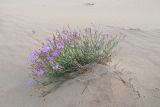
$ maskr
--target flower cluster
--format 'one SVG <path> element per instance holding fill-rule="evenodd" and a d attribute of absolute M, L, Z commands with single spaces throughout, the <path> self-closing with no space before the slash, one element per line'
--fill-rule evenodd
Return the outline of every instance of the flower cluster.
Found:
<path fill-rule="evenodd" d="M 98 63 L 104 59 L 110 57 L 111 54 L 113 49 L 117 44 L 119 40 L 118 37 L 114 35 L 115 36 L 106 33 L 100 32 L 96 29 L 91 27 L 83 29 L 84 30 L 72 30 L 68 27 L 69 28 L 66 28 L 61 31 L 56 31 L 56 32 L 51 39 L 51 37 L 47 37 L 45 38 L 45 42 L 40 49 L 32 51 L 29 56 L 29 63 L 31 67 L 33 74 L 34 75 L 39 77 L 44 76 L 48 76 L 52 78 L 54 77 L 58 77 L 63 75 L 66 73 L 74 72 L 78 71 L 81 67 L 87 64 L 94 63 Z"/>

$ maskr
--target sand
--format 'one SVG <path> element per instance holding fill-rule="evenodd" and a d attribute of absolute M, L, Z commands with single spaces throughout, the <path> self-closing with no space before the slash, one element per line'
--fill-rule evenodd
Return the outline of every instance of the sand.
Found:
<path fill-rule="evenodd" d="M 0 0 L 0 74 L 0 107 L 159 107 L 160 105 L 160 28 L 160 6 L 160 0 L 80 0 L 13 0 Z M 93 70 L 90 77 L 95 77 L 87 83 L 80 81 L 79 78 L 83 81 L 83 76 L 66 82 L 57 90 L 44 97 L 39 97 L 39 93 L 34 88 L 27 85 L 28 76 L 30 71 L 29 67 L 27 63 L 27 58 L 30 51 L 40 45 L 40 42 L 45 36 L 52 35 L 56 28 L 60 28 L 64 25 L 69 24 L 72 26 L 77 26 L 82 27 L 90 24 L 91 22 L 102 25 L 106 30 L 127 35 L 125 39 L 119 43 L 109 69 L 101 65 L 97 65 Z M 94 3 L 94 5 L 84 5 L 89 2 Z M 99 74 L 99 71 L 106 72 L 104 75 Z M 92 76 L 93 74 L 97 75 Z"/>

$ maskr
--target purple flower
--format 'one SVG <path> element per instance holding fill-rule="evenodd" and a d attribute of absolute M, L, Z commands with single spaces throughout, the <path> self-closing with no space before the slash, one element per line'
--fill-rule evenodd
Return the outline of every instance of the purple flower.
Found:
<path fill-rule="evenodd" d="M 49 56 L 48 56 L 45 61 L 49 62 L 49 61 L 53 59 L 53 57 Z"/>
<path fill-rule="evenodd" d="M 103 47 L 107 42 L 107 36 L 105 35 L 104 34 L 96 45 L 95 48 L 98 49 L 104 48 Z"/>
<path fill-rule="evenodd" d="M 45 52 L 41 51 L 39 55 L 40 57 L 46 54 Z"/>
<path fill-rule="evenodd" d="M 67 38 L 65 41 L 66 44 L 73 44 L 74 42 L 71 38 Z"/>
<path fill-rule="evenodd" d="M 44 45 L 42 48 L 41 53 L 40 51 L 40 56 L 42 56 L 46 54 L 50 49 L 50 46 L 48 45 Z"/>
<path fill-rule="evenodd" d="M 29 63 L 31 64 L 36 61 L 36 60 L 35 56 L 36 52 L 35 50 L 31 52 L 29 56 Z"/>
<path fill-rule="evenodd" d="M 32 85 L 33 83 L 33 82 L 30 78 L 27 82 L 28 85 Z"/>
<path fill-rule="evenodd" d="M 51 55 L 47 57 L 45 61 L 47 61 L 47 62 L 53 59 L 57 56 L 58 56 L 58 55 L 61 50 L 56 50 L 54 51 L 50 54 Z"/>
<path fill-rule="evenodd" d="M 52 67 L 54 69 L 58 69 L 59 68 L 59 64 L 57 63 L 55 64 L 53 64 Z"/>
<path fill-rule="evenodd" d="M 77 33 L 76 31 L 72 33 L 74 37 L 77 37 L 78 33 L 78 31 Z"/>
<path fill-rule="evenodd" d="M 46 52 L 45 53 L 49 51 L 50 50 L 50 46 L 48 45 L 44 45 L 42 48 L 42 52 Z"/>
<path fill-rule="evenodd" d="M 41 67 L 42 62 L 37 62 L 34 66 L 36 70 L 39 70 Z"/>
<path fill-rule="evenodd" d="M 62 40 L 62 38 L 60 34 L 58 34 L 58 35 L 55 39 L 57 42 Z"/>
<path fill-rule="evenodd" d="M 66 35 L 64 31 L 62 31 L 60 35 L 63 36 L 65 36 Z"/>
<path fill-rule="evenodd" d="M 68 35 L 68 31 L 64 29 L 61 34 L 64 35 Z"/>
<path fill-rule="evenodd" d="M 57 46 L 57 48 L 55 49 L 59 50 L 63 48 L 64 48 L 64 43 L 58 43 Z"/>
<path fill-rule="evenodd" d="M 46 72 L 44 71 L 40 69 L 38 70 L 32 71 L 39 76 L 44 74 Z"/>
<path fill-rule="evenodd" d="M 56 50 L 51 53 L 51 57 L 54 58 L 57 56 L 60 51 L 61 50 Z"/>

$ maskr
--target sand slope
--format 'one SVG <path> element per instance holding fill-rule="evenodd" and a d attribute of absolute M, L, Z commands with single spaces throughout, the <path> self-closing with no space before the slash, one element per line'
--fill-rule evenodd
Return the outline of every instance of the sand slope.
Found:
<path fill-rule="evenodd" d="M 96 4 L 93 6 L 88 6 L 82 5 L 88 1 L 74 0 L 70 0 L 66 1 L 62 0 L 13 0 L 15 1 L 7 0 L 0 0 L 0 74 L 0 107 L 78 107 L 107 107 L 105 106 L 114 107 L 159 107 L 160 103 L 160 29 L 160 20 L 159 22 L 160 14 L 159 0 L 96 0 L 90 1 Z M 45 36 L 51 35 L 54 30 L 68 23 L 74 26 L 83 26 L 91 22 L 105 25 L 107 30 L 127 35 L 125 39 L 120 43 L 117 49 L 117 53 L 113 59 L 112 66 L 115 69 L 109 71 L 116 71 L 116 74 L 108 73 L 100 78 L 98 77 L 90 83 L 84 94 L 80 95 L 85 87 L 84 83 L 79 82 L 75 79 L 67 82 L 56 91 L 43 98 L 42 98 L 35 92 L 36 90 L 29 88 L 26 82 L 29 78 L 27 74 L 31 71 L 28 69 L 27 58 L 29 52 L 40 45 L 40 40 Z M 97 66 L 95 72 L 108 70 L 106 68 Z M 148 30 L 133 29 L 129 28 L 139 28 L 146 29 Z M 122 27 L 112 27 L 106 25 L 118 26 Z M 90 88 L 93 91 L 89 91 Z"/>

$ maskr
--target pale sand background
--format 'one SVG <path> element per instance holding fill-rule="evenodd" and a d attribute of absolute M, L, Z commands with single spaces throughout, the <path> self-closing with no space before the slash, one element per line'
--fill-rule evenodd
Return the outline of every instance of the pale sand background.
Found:
<path fill-rule="evenodd" d="M 89 0 L 96 4 L 93 6 L 88 6 L 82 5 L 88 1 L 82 0 L 0 0 L 0 73 L 1 71 L 0 80 L 0 107 L 89 107 L 87 106 L 104 107 L 108 106 L 115 107 L 160 107 L 160 0 Z M 120 32 L 126 34 L 127 36 L 124 41 L 121 42 L 118 47 L 119 51 L 113 60 L 113 64 L 119 64 L 117 69 L 125 69 L 120 71 L 119 75 L 129 82 L 129 85 L 125 86 L 122 82 L 108 75 L 103 78 L 95 80 L 86 90 L 86 94 L 81 95 L 84 85 L 74 80 L 72 80 L 66 83 L 58 90 L 45 97 L 45 101 L 37 95 L 27 86 L 26 82 L 28 79 L 28 73 L 30 70 L 28 69 L 27 60 L 28 53 L 33 49 L 39 45 L 39 41 L 45 36 L 51 35 L 55 30 L 55 29 L 67 24 L 74 26 L 82 26 L 89 25 L 91 21 L 92 23 L 104 25 L 108 29 L 118 33 Z M 128 28 L 140 28 L 143 30 L 130 29 Z M 114 26 L 118 27 L 110 27 L 107 25 Z M 92 92 L 88 90 L 92 88 Z"/>

